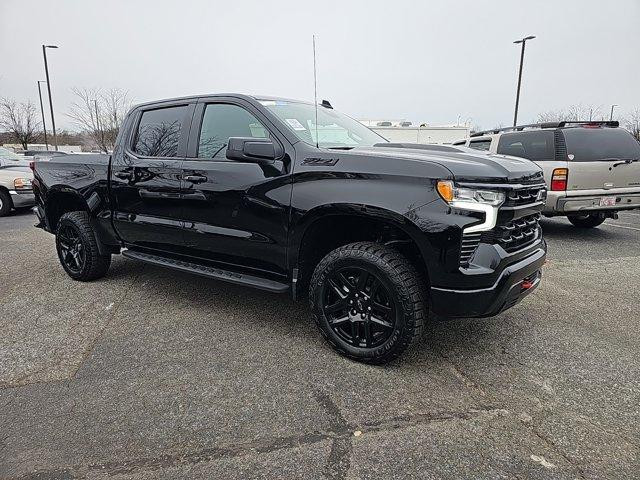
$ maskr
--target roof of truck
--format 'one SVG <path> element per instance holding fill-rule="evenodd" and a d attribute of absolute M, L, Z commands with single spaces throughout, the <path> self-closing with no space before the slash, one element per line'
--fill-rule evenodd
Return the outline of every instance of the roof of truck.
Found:
<path fill-rule="evenodd" d="M 299 100 L 282 97 L 263 95 L 252 95 L 237 93 L 211 93 L 209 94 L 203 94 L 155 100 L 136 104 L 134 108 L 145 106 L 167 103 L 196 100 L 200 98 L 221 97 L 230 97 L 260 102 L 261 101 L 277 101 L 295 103 L 300 103 L 313 104 L 313 102 Z"/>

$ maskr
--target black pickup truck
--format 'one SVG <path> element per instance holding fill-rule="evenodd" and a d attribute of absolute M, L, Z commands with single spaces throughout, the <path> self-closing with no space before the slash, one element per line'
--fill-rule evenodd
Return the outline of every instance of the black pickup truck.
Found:
<path fill-rule="evenodd" d="M 225 94 L 150 102 L 133 108 L 124 121 L 112 155 L 69 155 L 33 164 L 39 227 L 55 234 L 58 258 L 71 278 L 88 282 L 106 275 L 112 254 L 274 292 L 289 292 L 296 299 L 308 296 L 314 320 L 331 347 L 350 358 L 369 363 L 384 363 L 400 355 L 413 341 L 432 312 L 441 317 L 490 317 L 514 305 L 539 284 L 547 249 L 537 222 L 547 194 L 542 172 L 533 162 L 459 147 L 390 143 L 358 122 L 334 110 L 326 100 L 320 105 L 284 99 Z"/>

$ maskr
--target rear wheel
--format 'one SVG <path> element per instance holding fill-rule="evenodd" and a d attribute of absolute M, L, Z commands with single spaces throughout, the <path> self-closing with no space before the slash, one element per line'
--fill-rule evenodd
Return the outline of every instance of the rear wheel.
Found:
<path fill-rule="evenodd" d="M 604 215 L 596 213 L 592 213 L 594 214 L 589 214 L 573 216 L 568 217 L 569 221 L 575 226 L 581 228 L 592 228 L 598 226 L 603 223 L 605 219 Z"/>
<path fill-rule="evenodd" d="M 4 190 L 0 190 L 0 218 L 9 214 L 12 208 L 12 201 L 9 193 Z"/>
<path fill-rule="evenodd" d="M 56 248 L 60 262 L 69 276 L 75 280 L 86 281 L 94 280 L 103 277 L 109 269 L 111 259 L 111 255 L 100 255 L 98 246 L 93 229 L 89 221 L 89 215 L 85 212 L 77 211 L 63 214 L 57 223 L 56 238 Z"/>
<path fill-rule="evenodd" d="M 313 274 L 310 287 L 310 302 L 315 321 L 322 334 L 334 349 L 345 356 L 365 363 L 378 364 L 386 363 L 400 356 L 409 346 L 413 340 L 421 334 L 426 314 L 425 288 L 421 278 L 411 263 L 402 255 L 390 247 L 368 242 L 360 242 L 340 247 L 331 252 L 320 261 Z"/>

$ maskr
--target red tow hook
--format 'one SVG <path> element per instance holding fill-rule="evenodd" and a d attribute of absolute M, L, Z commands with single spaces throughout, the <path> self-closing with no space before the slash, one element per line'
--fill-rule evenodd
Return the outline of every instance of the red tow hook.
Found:
<path fill-rule="evenodd" d="M 534 283 L 533 282 L 528 280 L 524 280 L 521 285 L 521 289 L 523 290 L 527 290 L 533 287 Z"/>

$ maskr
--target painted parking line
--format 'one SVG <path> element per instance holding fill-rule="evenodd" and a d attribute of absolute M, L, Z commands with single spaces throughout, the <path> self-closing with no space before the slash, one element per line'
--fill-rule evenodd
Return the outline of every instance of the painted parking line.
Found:
<path fill-rule="evenodd" d="M 603 226 L 607 226 L 620 228 L 633 230 L 638 231 L 640 231 L 640 228 L 631 227 L 627 226 L 614 224 L 610 223 L 604 223 Z"/>

